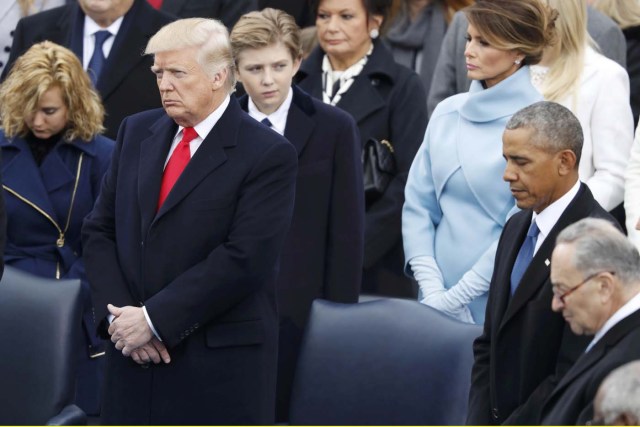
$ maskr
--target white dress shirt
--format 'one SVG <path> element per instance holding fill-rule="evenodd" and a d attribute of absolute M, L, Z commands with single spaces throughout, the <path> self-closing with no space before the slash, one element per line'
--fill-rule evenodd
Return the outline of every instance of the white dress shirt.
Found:
<path fill-rule="evenodd" d="M 557 200 L 548 206 L 541 212 L 539 214 L 533 213 L 532 220 L 535 220 L 540 232 L 537 239 L 534 251 L 534 256 L 550 232 L 566 209 L 577 194 L 581 184 L 580 180 L 578 180 L 571 189 Z"/>
<path fill-rule="evenodd" d="M 104 57 L 108 58 L 116 36 L 122 24 L 124 18 L 123 16 L 119 18 L 106 28 L 103 28 L 88 16 L 85 16 L 83 34 L 83 55 L 82 59 L 83 63 L 83 68 L 86 70 L 95 49 L 95 33 L 102 30 L 107 30 L 113 35 L 106 39 L 103 44 L 103 49 Z"/>
<path fill-rule="evenodd" d="M 618 323 L 627 317 L 640 309 L 640 294 L 637 294 L 611 316 L 597 332 L 585 351 L 587 352 L 612 328 Z"/>
<path fill-rule="evenodd" d="M 284 136 L 288 114 L 292 100 L 293 92 L 290 87 L 288 93 L 285 99 L 275 112 L 269 115 L 267 115 L 258 110 L 258 108 L 250 97 L 248 101 L 248 112 L 251 117 L 261 122 L 264 118 L 268 118 L 272 125 L 272 129 Z"/>

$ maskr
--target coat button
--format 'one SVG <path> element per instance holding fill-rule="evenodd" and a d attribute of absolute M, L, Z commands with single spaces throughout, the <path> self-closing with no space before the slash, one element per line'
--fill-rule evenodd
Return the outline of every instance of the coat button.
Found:
<path fill-rule="evenodd" d="M 498 409 L 494 407 L 491 412 L 493 418 L 497 420 L 499 418 L 499 414 Z"/>
<path fill-rule="evenodd" d="M 10 53 L 11 48 L 10 46 L 5 46 L 4 51 L 8 53 L 9 51 Z"/>
<path fill-rule="evenodd" d="M 375 78 L 371 80 L 371 85 L 375 87 L 379 86 L 380 82 L 379 79 Z"/>

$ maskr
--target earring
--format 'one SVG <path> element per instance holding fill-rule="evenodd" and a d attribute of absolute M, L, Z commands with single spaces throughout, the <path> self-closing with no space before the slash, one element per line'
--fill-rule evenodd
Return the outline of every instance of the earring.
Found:
<path fill-rule="evenodd" d="M 371 39 L 375 39 L 379 37 L 379 30 L 375 28 L 370 31 L 370 37 Z"/>
<path fill-rule="evenodd" d="M 517 59 L 513 62 L 517 65 L 520 65 L 522 60 L 521 59 Z"/>

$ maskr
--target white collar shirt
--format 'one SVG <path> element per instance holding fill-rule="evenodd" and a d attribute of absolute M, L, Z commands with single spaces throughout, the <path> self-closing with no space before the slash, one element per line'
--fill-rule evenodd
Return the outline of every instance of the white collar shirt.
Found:
<path fill-rule="evenodd" d="M 621 321 L 627 317 L 640 309 L 640 293 L 636 295 L 620 308 L 605 322 L 601 329 L 597 331 L 597 332 L 585 351 L 587 352 L 612 328 Z"/>
<path fill-rule="evenodd" d="M 86 70 L 95 49 L 95 33 L 102 30 L 107 30 L 113 35 L 106 39 L 103 45 L 103 51 L 105 58 L 108 58 L 116 36 L 122 24 L 124 18 L 123 16 L 119 18 L 106 28 L 102 28 L 93 20 L 89 16 L 85 16 L 83 34 L 83 68 Z"/>
<path fill-rule="evenodd" d="M 189 143 L 191 156 L 192 158 L 198 149 L 226 110 L 230 102 L 230 96 L 228 94 L 220 105 L 202 121 L 193 127 L 199 136 L 195 138 Z M 174 138 L 167 157 L 165 161 L 165 167 L 173 152 L 179 143 L 181 141 L 184 127 L 180 126 Z"/>
<path fill-rule="evenodd" d="M 268 118 L 272 125 L 272 129 L 284 136 L 287 122 L 288 114 L 292 101 L 293 91 L 290 87 L 287 96 L 278 109 L 271 114 L 267 115 L 259 111 L 253 100 L 249 96 L 248 103 L 248 112 L 251 117 L 261 122 L 264 118 Z"/>
<path fill-rule="evenodd" d="M 534 251 L 534 256 L 557 222 L 566 209 L 577 194 L 580 188 L 581 182 L 578 180 L 570 190 L 557 200 L 548 206 L 541 212 L 539 214 L 533 213 L 532 221 L 535 221 L 540 231 L 536 243 Z"/>

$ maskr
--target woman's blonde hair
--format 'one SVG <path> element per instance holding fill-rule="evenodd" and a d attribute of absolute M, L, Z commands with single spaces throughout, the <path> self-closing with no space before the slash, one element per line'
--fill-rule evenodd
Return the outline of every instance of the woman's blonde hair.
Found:
<path fill-rule="evenodd" d="M 516 50 L 525 55 L 522 65 L 530 65 L 537 64 L 541 59 L 545 47 L 555 42 L 555 25 L 556 13 L 540 0 L 478 0 L 472 5 L 465 9 L 464 12 L 469 22 L 492 47 L 503 50 Z"/>
<path fill-rule="evenodd" d="M 587 15 L 586 4 L 584 0 L 547 0 L 550 6 L 558 11 L 558 18 L 556 22 L 558 41 L 555 47 L 556 57 L 551 65 L 542 85 L 542 93 L 545 99 L 558 102 L 570 95 L 576 94 L 580 84 L 580 80 L 584 67 L 584 59 L 586 48 L 591 41 L 587 31 Z M 572 110 L 576 109 L 576 102 L 574 98 Z"/>
<path fill-rule="evenodd" d="M 611 18 L 623 29 L 636 26 L 640 26 L 640 2 L 637 0 L 595 0 L 592 6 Z"/>
<path fill-rule="evenodd" d="M 294 61 L 302 57 L 302 47 L 300 30 L 292 16 L 281 10 L 270 8 L 266 8 L 262 10 L 250 12 L 244 15 L 240 18 L 232 29 L 230 37 L 233 55 L 237 63 L 240 52 L 246 49 L 258 49 L 270 46 L 281 42 L 289 52 Z"/>
<path fill-rule="evenodd" d="M 0 87 L 0 121 L 5 135 L 9 138 L 16 136 L 24 137 L 30 132 L 25 119 L 36 112 L 38 103 L 44 93 L 55 87 L 60 88 L 64 103 L 68 110 L 68 117 L 64 140 L 69 141 L 76 139 L 88 141 L 103 131 L 104 107 L 88 76 L 75 54 L 64 47 L 48 41 L 45 41 L 34 45 L 15 62 L 6 80 Z"/>

